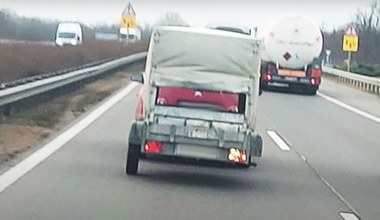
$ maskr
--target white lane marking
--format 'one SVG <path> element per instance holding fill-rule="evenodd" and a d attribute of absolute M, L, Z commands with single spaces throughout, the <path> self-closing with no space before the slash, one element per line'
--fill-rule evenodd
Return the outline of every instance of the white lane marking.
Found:
<path fill-rule="evenodd" d="M 360 220 L 354 213 L 342 212 L 341 211 L 340 216 L 345 220 Z"/>
<path fill-rule="evenodd" d="M 326 100 L 344 108 L 354 113 L 364 117 L 375 122 L 380 123 L 380 118 L 370 114 L 352 106 L 342 102 L 336 99 L 326 95 L 320 92 L 318 92 L 318 96 L 319 96 Z"/>
<path fill-rule="evenodd" d="M 290 151 L 290 148 L 286 143 L 275 131 L 269 130 L 267 132 L 268 134 L 273 140 L 281 150 L 286 151 Z"/>
<path fill-rule="evenodd" d="M 305 162 L 307 162 L 307 158 L 305 156 L 301 155 L 300 154 L 301 159 Z"/>
<path fill-rule="evenodd" d="M 1 194 L 4 190 L 30 171 L 40 163 L 62 147 L 69 141 L 77 135 L 88 126 L 92 123 L 113 106 L 137 87 L 138 83 L 131 83 L 125 88 L 116 94 L 80 121 L 67 130 L 45 145 L 28 157 L 10 169 L 0 176 L 0 192 Z"/>

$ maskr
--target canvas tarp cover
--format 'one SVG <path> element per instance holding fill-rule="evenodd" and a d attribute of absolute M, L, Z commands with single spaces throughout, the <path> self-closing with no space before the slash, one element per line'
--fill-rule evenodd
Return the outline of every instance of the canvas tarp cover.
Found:
<path fill-rule="evenodd" d="M 257 80 L 260 60 L 259 52 L 259 42 L 241 34 L 232 33 L 216 30 L 184 28 L 163 28 L 155 30 L 151 43 L 151 83 L 160 86 L 170 86 L 218 91 L 224 91 L 238 93 L 243 93 L 248 92 L 256 85 L 255 80 Z"/>

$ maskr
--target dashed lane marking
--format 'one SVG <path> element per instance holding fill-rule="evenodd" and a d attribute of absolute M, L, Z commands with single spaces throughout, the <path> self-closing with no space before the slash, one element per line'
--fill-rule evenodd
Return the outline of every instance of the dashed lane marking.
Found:
<path fill-rule="evenodd" d="M 281 150 L 286 151 L 290 151 L 290 147 L 288 145 L 275 131 L 269 130 L 267 132 L 268 134 L 273 140 Z"/>

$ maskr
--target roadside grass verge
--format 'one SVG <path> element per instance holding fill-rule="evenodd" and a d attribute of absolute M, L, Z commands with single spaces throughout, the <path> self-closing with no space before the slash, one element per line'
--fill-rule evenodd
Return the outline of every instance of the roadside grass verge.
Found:
<path fill-rule="evenodd" d="M 26 110 L 14 112 L 9 116 L 0 116 L 0 165 L 8 161 L 29 149 L 37 147 L 44 140 L 59 131 L 81 115 L 89 110 L 95 105 L 111 95 L 116 91 L 124 87 L 129 84 L 129 77 L 131 73 L 140 72 L 143 68 L 143 64 L 137 63 L 131 66 L 126 70 L 121 71 L 85 85 L 84 86 L 64 95 L 57 97 L 52 100 Z"/>
<path fill-rule="evenodd" d="M 359 64 L 355 63 L 351 65 L 351 72 L 354 73 L 361 75 L 372 77 L 380 77 L 380 65 L 373 65 Z M 347 71 L 347 66 L 339 65 L 334 65 L 334 68 L 339 69 L 345 71 Z"/>
<path fill-rule="evenodd" d="M 144 41 L 131 44 L 127 44 L 122 42 L 95 42 L 89 42 L 77 47 L 71 46 L 61 48 L 61 47 L 45 45 L 31 44 L 0 44 L 0 83 L 4 82 L 47 73 L 82 66 L 89 63 L 112 58 L 118 58 L 147 50 L 148 43 Z"/>

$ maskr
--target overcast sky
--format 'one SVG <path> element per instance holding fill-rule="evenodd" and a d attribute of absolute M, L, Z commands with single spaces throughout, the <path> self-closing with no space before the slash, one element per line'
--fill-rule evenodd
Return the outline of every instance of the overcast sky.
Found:
<path fill-rule="evenodd" d="M 346 24 L 352 20 L 357 10 L 368 5 L 373 0 L 259 0 L 221 0 L 217 1 L 209 0 L 190 0 L 186 1 L 180 0 L 130 0 L 137 14 L 137 21 L 141 24 L 149 23 L 152 24 L 157 21 L 160 15 L 166 12 L 178 12 L 191 26 L 203 26 L 210 22 L 227 22 L 251 25 L 267 21 L 274 17 L 290 14 L 297 14 L 304 15 L 312 19 L 322 27 L 322 23 L 329 30 Z M 124 0 L 63 0 L 59 1 L 47 0 L 0 0 L 0 8 L 5 8 L 10 9 L 22 16 L 31 16 L 62 20 L 76 20 L 91 25 L 102 23 L 111 24 L 119 24 L 121 13 L 128 2 Z"/>

